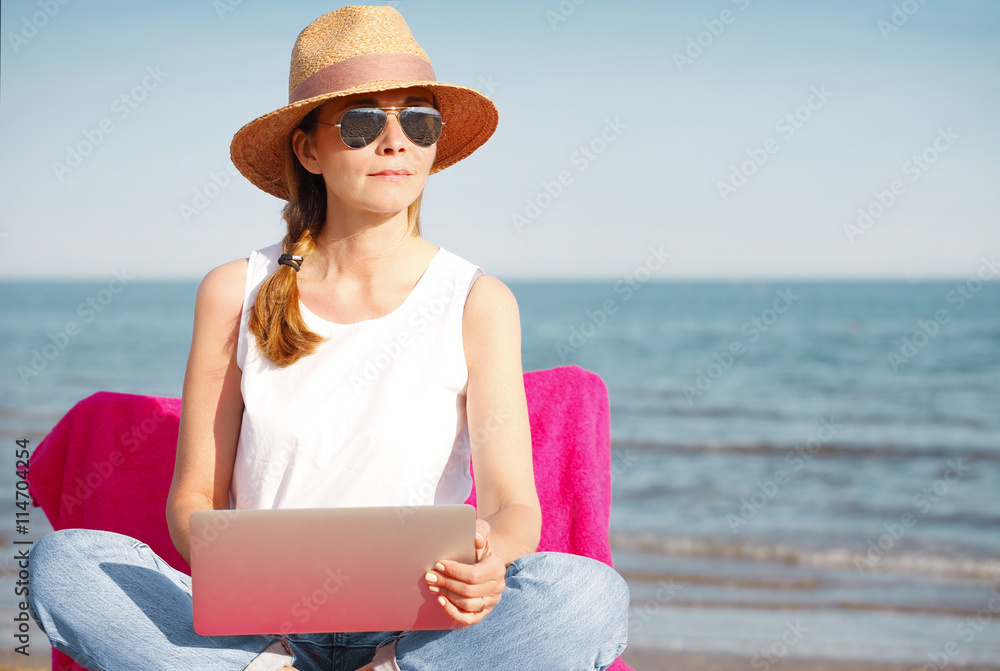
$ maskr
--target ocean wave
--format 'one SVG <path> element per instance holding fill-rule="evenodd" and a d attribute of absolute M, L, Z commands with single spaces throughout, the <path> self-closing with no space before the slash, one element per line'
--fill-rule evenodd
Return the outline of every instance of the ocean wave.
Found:
<path fill-rule="evenodd" d="M 845 569 L 855 571 L 918 573 L 953 578 L 1000 579 L 1000 559 L 958 556 L 916 552 L 885 552 L 876 557 L 869 557 L 867 548 L 831 547 L 827 548 L 800 546 L 783 543 L 768 543 L 760 541 L 626 533 L 612 533 L 610 539 L 612 548 L 617 549 L 684 557 L 716 558 L 760 562 L 776 562 L 830 569 Z"/>
<path fill-rule="evenodd" d="M 663 417 L 679 417 L 689 420 L 693 418 L 712 419 L 723 418 L 729 420 L 748 419 L 756 422 L 769 421 L 790 422 L 800 418 L 797 413 L 746 405 L 730 405 L 691 407 L 689 403 L 666 404 L 628 395 L 623 399 L 612 398 L 612 413 L 626 412 L 642 416 L 647 414 Z M 945 413 L 939 408 L 927 413 L 923 408 L 904 408 L 905 415 L 901 415 L 899 409 L 887 408 L 881 412 L 866 411 L 854 406 L 836 411 L 837 420 L 855 427 L 878 427 L 898 425 L 902 422 L 914 422 L 933 427 L 954 427 L 979 430 L 993 430 L 997 425 L 995 419 L 989 416 L 967 416 Z M 653 392 L 644 392 L 647 396 L 651 394 L 671 400 L 675 398 L 687 398 L 681 393 L 666 393 L 660 390 Z M 823 391 L 814 384 L 810 390 L 814 392 Z"/>
<path fill-rule="evenodd" d="M 870 445 L 842 443 L 822 444 L 819 449 L 811 453 L 814 458 L 842 458 L 873 457 L 890 459 L 919 458 L 948 460 L 960 457 L 969 461 L 1000 461 L 1000 450 L 958 448 L 954 447 L 937 447 L 917 448 L 893 444 Z M 612 441 L 611 450 L 646 452 L 709 453 L 748 455 L 777 456 L 804 449 L 804 444 L 792 445 L 773 443 L 719 443 L 707 441 L 700 443 L 676 443 L 645 441 Z"/>

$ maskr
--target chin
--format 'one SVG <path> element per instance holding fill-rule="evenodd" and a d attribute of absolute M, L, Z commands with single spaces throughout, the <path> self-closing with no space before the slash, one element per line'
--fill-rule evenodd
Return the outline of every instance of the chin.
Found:
<path fill-rule="evenodd" d="M 375 184 L 352 185 L 344 190 L 327 190 L 327 203 L 339 202 L 348 207 L 375 212 L 396 212 L 407 207 L 419 197 L 421 190 L 412 185 L 402 188 L 397 184 L 387 183 Z"/>
<path fill-rule="evenodd" d="M 384 197 L 376 197 L 359 204 L 360 206 L 373 211 L 386 212 L 396 212 L 407 209 L 419 196 L 419 192 L 413 193 L 406 193 L 388 194 Z"/>

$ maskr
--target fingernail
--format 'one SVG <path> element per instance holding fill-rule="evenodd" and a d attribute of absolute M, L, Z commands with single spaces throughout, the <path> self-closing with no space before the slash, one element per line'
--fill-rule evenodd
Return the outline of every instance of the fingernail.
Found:
<path fill-rule="evenodd" d="M 444 597 L 443 596 L 439 596 L 441 597 L 438 597 L 438 601 L 443 607 L 446 603 L 446 601 Z"/>
<path fill-rule="evenodd" d="M 437 577 L 434 573 L 428 572 L 425 576 L 426 580 L 430 583 L 436 583 L 437 581 Z"/>
<path fill-rule="evenodd" d="M 440 589 L 439 587 L 433 585 L 429 587 L 429 591 L 431 591 L 433 593 L 439 593 Z"/>
<path fill-rule="evenodd" d="M 436 568 L 440 571 L 445 571 L 445 567 L 442 563 L 438 562 L 440 563 L 435 564 L 435 568 Z"/>

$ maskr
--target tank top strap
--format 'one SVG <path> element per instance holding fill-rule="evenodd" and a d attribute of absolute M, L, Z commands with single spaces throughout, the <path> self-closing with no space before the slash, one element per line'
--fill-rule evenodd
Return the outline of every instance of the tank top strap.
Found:
<path fill-rule="evenodd" d="M 282 250 L 281 242 L 253 251 L 249 255 L 244 291 L 243 307 L 241 315 L 237 346 L 237 364 L 241 371 L 244 369 L 249 347 L 248 338 L 252 337 L 248 330 L 248 320 L 250 307 L 254 304 L 259 290 L 265 279 L 271 275 L 278 266 L 277 262 Z"/>

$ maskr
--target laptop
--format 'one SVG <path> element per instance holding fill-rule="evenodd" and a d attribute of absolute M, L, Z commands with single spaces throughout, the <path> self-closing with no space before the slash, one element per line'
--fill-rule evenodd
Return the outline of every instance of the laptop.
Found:
<path fill-rule="evenodd" d="M 449 616 L 429 590 L 424 576 L 441 558 L 475 564 L 475 508 L 466 504 L 448 505 L 279 509 L 200 510 L 190 514 L 192 589 L 194 630 L 200 635 L 280 634 L 455 629 L 464 626 Z"/>

